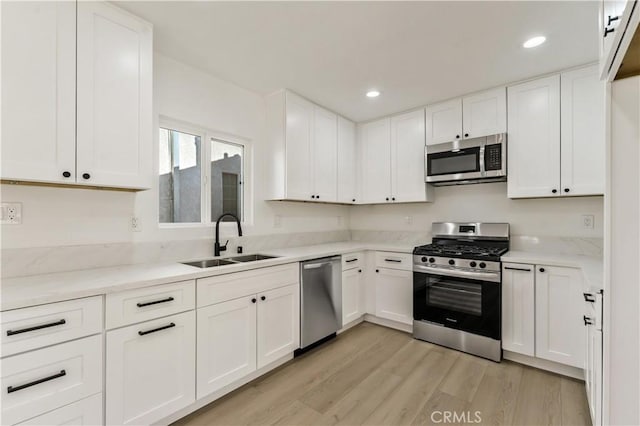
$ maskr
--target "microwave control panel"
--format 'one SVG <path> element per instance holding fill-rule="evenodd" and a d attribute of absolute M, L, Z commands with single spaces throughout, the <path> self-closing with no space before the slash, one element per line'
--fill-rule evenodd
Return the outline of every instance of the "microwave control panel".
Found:
<path fill-rule="evenodd" d="M 502 144 L 492 144 L 485 146 L 485 171 L 496 170 L 502 170 Z"/>

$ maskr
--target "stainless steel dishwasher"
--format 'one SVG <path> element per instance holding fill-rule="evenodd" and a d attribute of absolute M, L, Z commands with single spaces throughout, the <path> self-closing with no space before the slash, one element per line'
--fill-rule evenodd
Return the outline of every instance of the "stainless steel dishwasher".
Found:
<path fill-rule="evenodd" d="M 300 353 L 335 336 L 337 331 L 342 327 L 342 293 L 341 270 L 341 256 L 334 256 L 301 262 L 301 348 Z"/>

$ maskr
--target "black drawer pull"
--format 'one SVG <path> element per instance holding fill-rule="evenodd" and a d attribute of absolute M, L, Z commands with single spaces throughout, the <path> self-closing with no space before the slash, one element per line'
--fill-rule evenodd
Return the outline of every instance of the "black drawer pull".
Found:
<path fill-rule="evenodd" d="M 7 330 L 7 336 L 10 336 L 23 333 L 28 332 L 34 331 L 46 328 L 62 325 L 66 324 L 66 319 L 62 319 L 57 321 L 50 323 L 34 326 L 16 330 Z"/>
<path fill-rule="evenodd" d="M 168 298 L 155 301 L 141 303 L 137 303 L 137 306 L 140 307 L 144 307 L 162 303 L 170 302 L 174 300 L 174 298 L 172 297 L 168 297 Z"/>
<path fill-rule="evenodd" d="M 590 293 L 583 293 L 584 299 L 587 302 L 595 302 L 596 300 L 594 295 Z"/>
<path fill-rule="evenodd" d="M 401 263 L 403 261 L 396 259 L 383 259 L 387 262 Z"/>
<path fill-rule="evenodd" d="M 172 322 L 172 323 L 169 324 L 155 329 L 144 331 L 140 331 L 137 333 L 141 336 L 149 334 L 160 331 L 171 328 L 176 326 L 176 324 Z"/>
<path fill-rule="evenodd" d="M 586 316 L 583 316 L 584 325 L 586 326 L 590 325 L 594 324 L 593 323 L 592 319 Z"/>
<path fill-rule="evenodd" d="M 354 262 L 358 260 L 358 258 L 354 258 L 352 259 L 346 260 L 346 263 L 349 263 Z"/>
<path fill-rule="evenodd" d="M 510 267 L 505 266 L 504 269 L 509 270 L 522 271 L 527 272 L 531 272 L 531 269 L 520 268 Z"/>
<path fill-rule="evenodd" d="M 42 383 L 62 377 L 67 375 L 65 370 L 61 370 L 60 372 L 44 378 L 38 379 L 32 382 L 17 386 L 8 386 L 7 393 L 10 393 L 22 390 Z"/>

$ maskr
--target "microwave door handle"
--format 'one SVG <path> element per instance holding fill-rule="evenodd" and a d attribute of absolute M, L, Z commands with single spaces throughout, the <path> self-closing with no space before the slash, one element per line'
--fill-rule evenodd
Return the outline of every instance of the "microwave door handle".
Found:
<path fill-rule="evenodd" d="M 485 149 L 485 145 L 483 142 L 480 147 L 479 157 L 478 162 L 479 160 L 479 169 L 482 176 L 485 176 Z"/>

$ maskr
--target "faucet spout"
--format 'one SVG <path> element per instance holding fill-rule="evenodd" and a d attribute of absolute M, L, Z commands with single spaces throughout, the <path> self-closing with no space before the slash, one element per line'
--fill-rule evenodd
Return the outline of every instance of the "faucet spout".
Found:
<path fill-rule="evenodd" d="M 227 250 L 227 244 L 223 245 L 220 244 L 219 233 L 219 228 L 221 220 L 225 217 L 231 217 L 237 222 L 238 236 L 241 237 L 242 233 L 241 223 L 238 217 L 231 213 L 224 213 L 220 215 L 216 221 L 215 233 L 214 256 L 220 256 L 220 252 Z"/>

